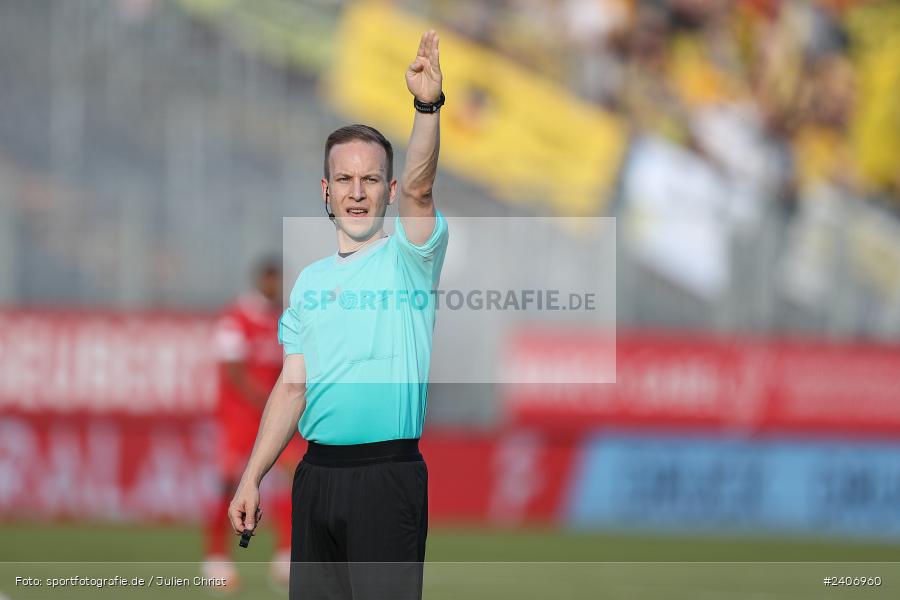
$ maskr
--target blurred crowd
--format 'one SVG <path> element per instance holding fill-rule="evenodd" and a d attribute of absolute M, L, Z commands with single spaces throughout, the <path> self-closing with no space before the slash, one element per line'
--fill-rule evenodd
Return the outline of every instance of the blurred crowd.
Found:
<path fill-rule="evenodd" d="M 390 0 L 400 16 L 419 15 L 438 28 L 486 46 L 543 80 L 558 82 L 563 104 L 574 96 L 628 124 L 624 156 L 609 185 L 598 188 L 597 211 L 620 219 L 622 284 L 619 318 L 625 324 L 808 331 L 900 337 L 900 80 L 900 1 L 890 0 Z M 345 118 L 318 95 L 318 78 L 334 58 L 338 26 L 356 0 L 274 0 L 256 3 L 201 0 L 87 0 L 75 3 L 34 0 L 28 3 L 0 3 L 0 55 L 17 57 L 0 65 L 7 119 L 0 119 L 0 268 L 0 299 L 9 303 L 49 302 L 122 305 L 211 306 L 228 297 L 237 283 L 228 264 L 244 265 L 261 251 L 271 251 L 272 231 L 290 211 L 320 208 L 302 199 L 321 170 L 321 139 Z M 465 210 L 503 214 L 509 206 L 449 168 L 445 192 L 472 203 Z"/>
<path fill-rule="evenodd" d="M 428 1 L 430 14 L 468 37 L 491 46 L 508 57 L 573 89 L 582 97 L 627 117 L 636 133 L 661 136 L 699 154 L 717 168 L 765 183 L 767 197 L 780 199 L 790 209 L 795 200 L 825 187 L 856 197 L 870 198 L 895 210 L 900 209 L 900 102 L 900 3 L 869 0 L 507 0 L 487 2 Z M 409 10 L 423 10 L 420 2 L 400 2 Z"/>

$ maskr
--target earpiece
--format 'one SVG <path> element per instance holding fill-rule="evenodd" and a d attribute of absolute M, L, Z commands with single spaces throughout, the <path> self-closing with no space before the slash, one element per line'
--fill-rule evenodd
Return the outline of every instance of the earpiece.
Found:
<path fill-rule="evenodd" d="M 325 207 L 327 216 L 333 221 L 335 220 L 335 216 L 330 207 L 330 200 L 329 202 L 330 197 L 327 184 L 325 188 L 326 200 L 326 205 Z"/>

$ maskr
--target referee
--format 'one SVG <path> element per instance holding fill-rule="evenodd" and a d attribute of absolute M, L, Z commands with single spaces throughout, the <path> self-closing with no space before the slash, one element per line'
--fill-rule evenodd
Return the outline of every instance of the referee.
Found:
<path fill-rule="evenodd" d="M 427 467 L 417 447 L 425 416 L 428 377 L 435 313 L 431 292 L 437 286 L 448 242 L 447 222 L 435 208 L 432 192 L 439 152 L 439 110 L 444 101 L 436 32 L 430 30 L 421 37 L 417 55 L 405 74 L 416 112 L 401 183 L 393 178 L 393 149 L 380 132 L 362 124 L 336 129 L 326 140 L 322 192 L 326 212 L 335 225 L 339 251 L 306 267 L 298 278 L 277 331 L 286 355 L 280 376 L 268 399 L 251 456 L 229 508 L 229 517 L 236 534 L 257 527 L 260 482 L 298 429 L 310 444 L 295 472 L 292 494 L 291 599 L 321 598 L 392 599 L 421 598 L 427 524 Z M 387 237 L 383 228 L 387 205 L 400 202 L 395 234 Z"/>

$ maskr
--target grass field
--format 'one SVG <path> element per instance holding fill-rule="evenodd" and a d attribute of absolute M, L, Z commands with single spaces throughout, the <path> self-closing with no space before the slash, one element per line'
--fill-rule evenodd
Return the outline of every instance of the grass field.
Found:
<path fill-rule="evenodd" d="M 557 600 L 597 598 L 624 599 L 747 599 L 840 598 L 874 594 L 884 598 L 900 596 L 900 545 L 853 543 L 833 540 L 803 541 L 789 539 L 652 536 L 645 535 L 564 533 L 550 530 L 488 530 L 473 528 L 433 528 L 429 536 L 424 595 L 426 599 L 510 598 L 516 600 L 547 598 Z M 143 577 L 146 581 L 158 576 L 192 578 L 197 572 L 203 542 L 198 529 L 171 527 L 131 527 L 72 525 L 6 525 L 0 549 L 0 592 L 8 599 L 169 598 L 210 598 L 206 587 L 104 587 L 48 587 L 47 577 Z M 272 539 L 262 532 L 247 550 L 235 550 L 245 590 L 237 598 L 286 598 L 266 580 Z M 823 577 L 881 577 L 880 587 L 825 587 Z M 42 587 L 16 585 L 16 576 L 43 578 Z"/>

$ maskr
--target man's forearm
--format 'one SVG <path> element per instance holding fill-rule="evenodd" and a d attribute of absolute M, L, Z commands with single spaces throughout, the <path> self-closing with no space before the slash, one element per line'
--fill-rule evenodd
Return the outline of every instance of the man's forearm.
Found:
<path fill-rule="evenodd" d="M 271 393 L 264 410 L 255 444 L 240 484 L 252 483 L 258 486 L 263 478 L 281 454 L 296 432 L 297 424 L 305 408 L 305 386 L 295 383 L 288 383 L 279 378 Z"/>
<path fill-rule="evenodd" d="M 414 200 L 421 202 L 431 202 L 431 194 L 436 175 L 440 142 L 440 111 L 432 114 L 427 114 L 416 112 L 412 131 L 407 151 L 405 167 L 401 180 L 401 184 L 404 194 Z"/>

